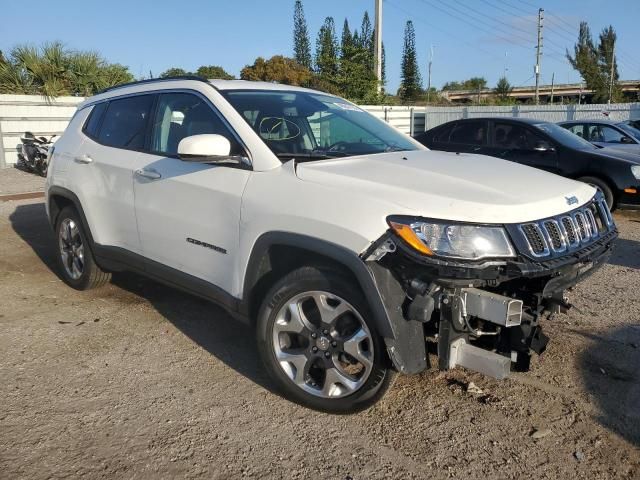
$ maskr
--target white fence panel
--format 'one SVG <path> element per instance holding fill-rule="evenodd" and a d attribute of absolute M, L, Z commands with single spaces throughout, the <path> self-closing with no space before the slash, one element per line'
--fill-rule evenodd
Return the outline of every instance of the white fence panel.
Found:
<path fill-rule="evenodd" d="M 26 131 L 30 131 L 37 136 L 46 136 L 59 135 L 63 132 L 74 113 L 78 104 L 83 101 L 84 97 L 59 97 L 50 101 L 43 97 L 32 95 L 10 95 L 2 94 L 0 98 L 0 168 L 16 163 L 20 138 Z"/>
<path fill-rule="evenodd" d="M 490 117 L 519 117 L 539 119 L 543 121 L 556 122 L 579 119 L 607 119 L 619 121 L 634 119 L 640 119 L 640 103 L 628 103 L 624 104 L 548 105 L 486 106 L 451 107 L 433 107 L 429 106 L 425 108 L 425 129 L 427 130 L 450 121 L 465 118 Z"/>

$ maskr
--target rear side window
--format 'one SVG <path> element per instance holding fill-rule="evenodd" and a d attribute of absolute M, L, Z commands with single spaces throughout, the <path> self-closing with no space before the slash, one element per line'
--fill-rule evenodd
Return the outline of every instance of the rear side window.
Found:
<path fill-rule="evenodd" d="M 88 118 L 85 123 L 83 130 L 85 134 L 92 138 L 98 138 L 98 130 L 104 113 L 107 107 L 107 102 L 103 102 L 95 105 L 93 107 Z"/>
<path fill-rule="evenodd" d="M 153 101 L 153 95 L 141 95 L 110 101 L 107 108 L 99 131 L 98 140 L 102 144 L 115 147 L 128 149 L 141 150 L 144 146 L 145 134 Z"/>
<path fill-rule="evenodd" d="M 448 142 L 449 140 L 450 134 L 456 125 L 455 123 L 443 127 L 438 130 L 434 136 L 433 139 L 434 142 Z"/>
<path fill-rule="evenodd" d="M 469 122 L 463 122 L 456 124 L 450 135 L 449 140 L 452 143 L 475 145 L 482 145 L 486 144 L 487 130 L 485 122 L 481 121 L 473 121 Z"/>

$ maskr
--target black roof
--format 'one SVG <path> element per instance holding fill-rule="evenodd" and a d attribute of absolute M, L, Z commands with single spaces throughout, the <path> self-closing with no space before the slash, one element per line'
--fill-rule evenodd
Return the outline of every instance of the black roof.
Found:
<path fill-rule="evenodd" d="M 588 123 L 593 124 L 612 125 L 616 125 L 624 122 L 607 119 L 580 119 L 578 120 L 573 120 L 558 122 L 558 124 L 563 125 L 570 125 Z"/>
<path fill-rule="evenodd" d="M 475 117 L 471 118 L 468 118 L 450 121 L 445 123 L 449 123 L 463 121 L 469 121 L 480 120 L 487 121 L 485 120 L 504 121 L 518 123 L 524 123 L 532 125 L 542 124 L 547 123 L 553 123 L 544 120 L 522 117 Z"/>

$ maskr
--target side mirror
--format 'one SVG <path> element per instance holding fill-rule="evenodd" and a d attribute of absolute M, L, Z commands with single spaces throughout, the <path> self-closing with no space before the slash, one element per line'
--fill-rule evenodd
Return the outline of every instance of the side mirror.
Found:
<path fill-rule="evenodd" d="M 244 163 L 244 157 L 230 155 L 231 145 L 228 139 L 221 135 L 215 134 L 200 134 L 183 138 L 179 143 L 177 152 L 180 159 L 184 161 L 202 163 L 215 163 L 240 164 Z"/>
<path fill-rule="evenodd" d="M 621 143 L 624 144 L 633 144 L 635 143 L 630 137 L 624 136 L 622 137 L 621 138 Z"/>
<path fill-rule="evenodd" d="M 533 149 L 533 150 L 537 152 L 554 152 L 555 148 L 547 142 L 545 141 L 538 141 Z"/>

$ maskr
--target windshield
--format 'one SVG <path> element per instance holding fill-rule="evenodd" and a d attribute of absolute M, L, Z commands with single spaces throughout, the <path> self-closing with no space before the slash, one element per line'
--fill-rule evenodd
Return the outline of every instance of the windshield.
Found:
<path fill-rule="evenodd" d="M 576 149 L 596 149 L 598 148 L 581 137 L 558 125 L 551 123 L 541 123 L 534 126 L 552 137 L 555 140 L 564 146 Z"/>
<path fill-rule="evenodd" d="M 624 123 L 618 124 L 619 129 L 620 128 L 629 135 L 633 137 L 635 139 L 639 141 L 640 141 L 640 130 L 637 129 L 632 126 L 629 125 Z"/>
<path fill-rule="evenodd" d="M 221 92 L 234 108 L 239 112 L 273 152 L 280 158 L 317 159 L 380 153 L 393 151 L 416 150 L 420 148 L 407 137 L 355 105 L 337 97 L 309 92 L 256 90 L 228 90 Z"/>

